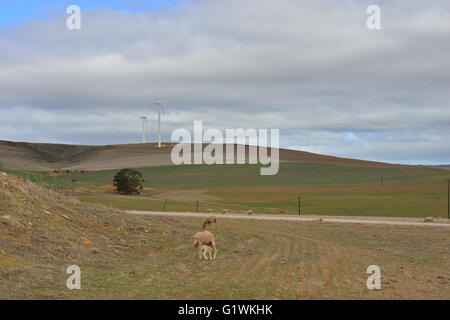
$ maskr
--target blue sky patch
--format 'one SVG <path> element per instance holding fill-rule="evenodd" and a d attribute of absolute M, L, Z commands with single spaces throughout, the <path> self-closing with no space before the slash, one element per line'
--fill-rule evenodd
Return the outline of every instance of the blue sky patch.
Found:
<path fill-rule="evenodd" d="M 40 20 L 44 20 L 60 14 L 65 14 L 66 8 L 70 5 L 78 5 L 82 10 L 105 9 L 133 13 L 138 13 L 148 11 L 163 11 L 172 8 L 181 2 L 181 0 L 41 0 L 37 1 L 23 0 L 16 0 L 12 1 L 0 1 L 0 27 L 19 25 L 32 21 Z"/>

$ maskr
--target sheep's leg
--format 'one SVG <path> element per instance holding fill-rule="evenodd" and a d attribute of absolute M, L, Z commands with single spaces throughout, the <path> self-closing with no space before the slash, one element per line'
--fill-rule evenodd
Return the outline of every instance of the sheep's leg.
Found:
<path fill-rule="evenodd" d="M 194 259 L 196 254 L 195 249 L 196 251 L 196 247 L 198 246 L 198 244 L 197 240 L 194 240 L 193 249 L 193 254 L 192 258 Z"/>
<path fill-rule="evenodd" d="M 209 255 L 209 259 L 212 260 L 213 260 L 212 257 L 211 250 L 208 251 Z"/>
<path fill-rule="evenodd" d="M 212 259 L 216 259 L 217 251 L 216 244 L 215 246 L 215 242 L 214 240 L 211 244 L 214 250 L 214 258 Z"/>

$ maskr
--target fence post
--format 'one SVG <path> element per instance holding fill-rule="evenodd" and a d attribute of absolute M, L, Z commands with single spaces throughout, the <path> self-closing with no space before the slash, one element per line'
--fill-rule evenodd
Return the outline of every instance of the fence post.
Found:
<path fill-rule="evenodd" d="M 300 217 L 301 213 L 301 196 L 298 196 L 298 214 Z"/>
<path fill-rule="evenodd" d="M 167 200 L 164 201 L 162 212 L 163 211 L 164 213 L 166 206 Z"/>
<path fill-rule="evenodd" d="M 448 215 L 448 219 L 450 219 L 450 180 L 446 181 L 448 182 L 448 199 L 447 203 Z"/>
<path fill-rule="evenodd" d="M 197 199 L 197 214 L 199 211 L 199 202 Z"/>

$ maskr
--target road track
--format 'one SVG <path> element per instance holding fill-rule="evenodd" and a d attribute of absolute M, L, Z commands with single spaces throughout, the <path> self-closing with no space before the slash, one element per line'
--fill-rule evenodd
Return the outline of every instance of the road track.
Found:
<path fill-rule="evenodd" d="M 215 213 L 167 212 L 143 211 L 125 211 L 130 214 L 141 215 L 163 216 L 178 217 L 205 217 L 209 215 L 215 215 L 220 216 L 221 219 L 238 219 L 257 220 L 280 221 L 311 222 L 321 218 L 323 223 L 341 223 L 364 224 L 382 224 L 389 225 L 410 226 L 433 227 L 446 227 L 450 228 L 450 222 L 446 219 L 439 219 L 439 222 L 424 223 L 422 219 L 418 218 L 386 218 L 382 217 L 378 218 L 372 217 L 344 217 L 322 216 L 296 216 L 280 215 L 258 214 L 246 215 L 248 214 L 237 214 L 231 213 L 223 214 Z"/>

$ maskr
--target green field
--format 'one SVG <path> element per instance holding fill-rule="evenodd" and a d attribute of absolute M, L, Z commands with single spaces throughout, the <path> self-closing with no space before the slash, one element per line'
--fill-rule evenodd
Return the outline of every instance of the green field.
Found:
<path fill-rule="evenodd" d="M 448 227 L 352 224 L 312 221 L 268 221 L 225 218 L 219 215 L 217 228 L 210 228 L 214 233 L 218 251 L 217 260 L 207 261 L 193 257 L 193 235 L 202 229 L 203 217 L 179 217 L 136 215 L 100 206 L 93 206 L 25 181 L 13 175 L 0 175 L 0 299 L 292 299 L 450 299 L 448 268 L 450 263 Z M 276 206 L 295 209 L 295 196 L 301 192 L 304 196 L 306 210 L 312 212 L 328 211 L 333 214 L 358 212 L 371 215 L 370 208 L 378 202 L 383 214 L 403 212 L 411 214 L 411 208 L 418 204 L 411 195 L 420 187 L 423 194 L 422 202 L 428 198 L 430 208 L 437 190 L 443 186 L 441 180 L 421 183 L 389 184 L 382 187 L 374 184 L 348 185 L 310 185 L 271 187 L 187 188 L 155 188 L 140 196 L 118 196 L 102 186 L 76 194 L 91 202 L 102 201 L 110 205 L 147 209 L 162 210 L 156 207 L 166 202 L 168 210 L 194 210 L 195 199 L 201 197 L 201 208 L 211 205 L 240 208 L 249 207 L 258 212 L 266 212 Z M 367 267 L 373 264 L 382 267 L 382 290 L 366 290 Z M 67 290 L 68 265 L 78 265 L 82 271 L 82 290 Z M 32 176 L 39 181 L 50 179 L 43 174 Z"/>
<path fill-rule="evenodd" d="M 138 197 L 121 196 L 112 192 L 110 185 L 117 170 L 94 171 L 81 173 L 11 172 L 50 188 L 74 193 L 83 201 L 111 206 L 126 210 L 137 210 L 196 211 L 198 202 L 199 211 L 204 212 L 209 209 L 219 212 L 225 209 L 240 212 L 252 209 L 256 213 L 269 213 L 298 214 L 298 195 L 302 195 L 301 206 L 301 214 L 370 216 L 437 217 L 447 216 L 447 182 L 450 178 L 450 171 L 418 167 L 388 168 L 368 168 L 306 163 L 281 163 L 278 175 L 272 176 L 259 176 L 259 167 L 255 165 L 187 166 L 175 166 L 140 168 L 146 181 L 145 188 L 151 188 Z"/>

